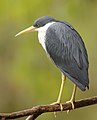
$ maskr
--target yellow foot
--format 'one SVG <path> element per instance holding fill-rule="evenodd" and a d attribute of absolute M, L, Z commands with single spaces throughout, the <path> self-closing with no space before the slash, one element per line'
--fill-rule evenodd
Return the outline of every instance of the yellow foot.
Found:
<path fill-rule="evenodd" d="M 63 107 L 61 103 L 59 102 L 55 102 L 50 105 L 60 105 L 60 110 L 63 111 Z"/>
<path fill-rule="evenodd" d="M 55 102 L 50 105 L 60 105 L 60 110 L 63 111 L 63 107 L 61 103 L 59 102 Z M 54 113 L 55 119 L 57 115 L 55 111 Z"/>
<path fill-rule="evenodd" d="M 71 100 L 66 102 L 67 103 L 71 103 L 72 107 L 72 110 L 74 110 L 74 101 Z M 70 111 L 71 110 L 67 110 L 67 115 Z"/>

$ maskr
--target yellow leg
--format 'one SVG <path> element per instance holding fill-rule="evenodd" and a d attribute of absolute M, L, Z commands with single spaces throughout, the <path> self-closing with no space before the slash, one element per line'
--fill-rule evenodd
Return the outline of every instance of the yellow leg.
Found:
<path fill-rule="evenodd" d="M 64 84 L 66 79 L 66 77 L 62 72 L 62 80 L 60 90 L 57 101 L 57 103 L 61 103 L 61 99 L 63 91 Z"/>
<path fill-rule="evenodd" d="M 74 83 L 74 87 L 72 95 L 70 101 L 65 102 L 67 103 L 70 102 L 72 106 L 72 109 L 74 109 L 75 96 L 76 94 L 77 87 Z M 67 112 L 68 113 L 70 110 L 67 111 Z"/>
<path fill-rule="evenodd" d="M 62 112 L 63 108 L 61 104 L 61 100 L 63 89 L 66 78 L 66 77 L 62 72 L 62 81 L 61 85 L 60 90 L 57 101 L 53 103 L 52 102 L 52 106 L 54 104 L 60 104 L 61 110 Z"/>

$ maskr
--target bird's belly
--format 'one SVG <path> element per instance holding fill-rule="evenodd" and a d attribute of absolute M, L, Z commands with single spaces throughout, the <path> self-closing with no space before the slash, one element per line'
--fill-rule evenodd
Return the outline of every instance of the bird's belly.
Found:
<path fill-rule="evenodd" d="M 45 37 L 46 33 L 43 31 L 39 32 L 38 35 L 39 43 L 41 44 L 45 51 L 46 51 L 45 41 Z"/>

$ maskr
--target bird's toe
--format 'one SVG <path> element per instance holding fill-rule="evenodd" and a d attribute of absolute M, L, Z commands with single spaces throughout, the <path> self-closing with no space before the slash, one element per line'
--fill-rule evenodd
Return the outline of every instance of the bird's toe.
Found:
<path fill-rule="evenodd" d="M 74 109 L 74 101 L 72 100 L 65 102 L 67 103 L 71 103 L 72 109 L 73 111 Z M 69 111 L 71 110 L 67 110 L 67 113 L 71 112 Z"/>
<path fill-rule="evenodd" d="M 60 105 L 60 110 L 63 111 L 63 108 L 62 103 L 61 103 L 57 101 L 50 104 L 53 105 Z"/>

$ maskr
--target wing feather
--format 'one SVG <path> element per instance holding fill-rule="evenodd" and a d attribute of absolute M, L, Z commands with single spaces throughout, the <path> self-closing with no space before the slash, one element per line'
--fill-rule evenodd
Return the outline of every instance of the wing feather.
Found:
<path fill-rule="evenodd" d="M 89 83 L 88 74 L 88 58 L 86 49 L 81 37 L 80 36 L 72 27 L 64 23 L 56 22 L 48 28 L 46 36 L 46 40 L 45 42 L 47 51 L 50 56 L 58 68 L 73 82 L 82 90 L 85 90 L 86 86 L 87 88 Z"/>

